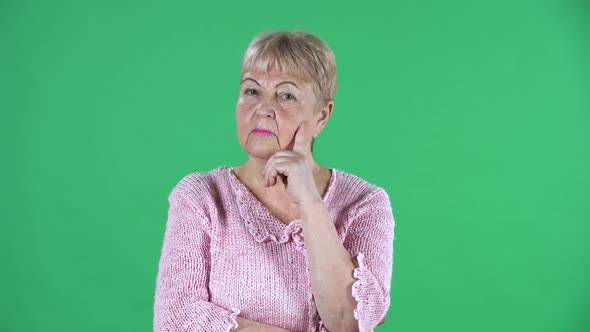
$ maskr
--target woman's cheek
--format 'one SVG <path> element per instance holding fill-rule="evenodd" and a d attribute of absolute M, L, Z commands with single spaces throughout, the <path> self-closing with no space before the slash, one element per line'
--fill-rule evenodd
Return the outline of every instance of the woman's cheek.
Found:
<path fill-rule="evenodd" d="M 280 100 L 278 104 L 281 107 L 279 108 L 289 111 L 297 110 L 298 106 L 297 102 L 294 101 Z"/>
<path fill-rule="evenodd" d="M 252 106 L 257 104 L 258 102 L 258 98 L 255 96 L 242 96 L 241 98 L 240 96 L 239 103 L 243 105 L 245 106 L 243 107 L 252 107 Z"/>
<path fill-rule="evenodd" d="M 237 125 L 238 135 L 240 139 L 241 140 L 245 140 L 248 134 L 250 120 L 248 116 L 248 112 L 244 109 L 238 108 L 237 114 L 236 115 Z"/>

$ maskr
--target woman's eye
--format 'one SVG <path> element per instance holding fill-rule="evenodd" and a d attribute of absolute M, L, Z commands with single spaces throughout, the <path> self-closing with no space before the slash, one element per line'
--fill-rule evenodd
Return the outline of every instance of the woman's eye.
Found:
<path fill-rule="evenodd" d="M 296 100 L 295 96 L 289 93 L 286 93 L 282 95 L 285 99 L 289 101 L 293 101 Z"/>
<path fill-rule="evenodd" d="M 249 95 L 256 94 L 257 92 L 256 90 L 251 88 L 247 88 L 245 91 L 245 94 Z"/>

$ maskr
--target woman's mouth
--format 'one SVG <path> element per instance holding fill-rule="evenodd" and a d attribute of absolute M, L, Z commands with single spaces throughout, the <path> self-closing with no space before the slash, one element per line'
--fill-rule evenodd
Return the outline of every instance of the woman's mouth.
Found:
<path fill-rule="evenodd" d="M 274 134 L 270 131 L 265 129 L 260 128 L 256 128 L 252 130 L 252 133 L 258 136 L 270 136 Z"/>

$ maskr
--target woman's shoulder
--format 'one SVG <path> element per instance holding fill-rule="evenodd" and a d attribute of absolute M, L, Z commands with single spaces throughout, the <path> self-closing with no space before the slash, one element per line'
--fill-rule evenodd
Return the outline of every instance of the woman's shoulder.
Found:
<path fill-rule="evenodd" d="M 343 201 L 347 201 L 351 203 L 357 203 L 381 192 L 387 195 L 385 189 L 356 174 L 353 174 L 343 170 L 336 170 L 338 179 L 337 180 L 338 185 L 336 186 L 334 195 L 336 199 Z"/>
<path fill-rule="evenodd" d="M 370 215 L 377 213 L 384 213 L 384 215 L 390 215 L 392 223 L 395 224 L 393 217 L 393 210 L 389 194 L 384 188 L 358 176 L 353 174 L 340 171 L 339 173 L 341 180 L 337 195 L 344 196 L 336 200 L 347 201 L 345 207 L 350 208 L 353 215 L 358 216 L 363 214 Z"/>
<path fill-rule="evenodd" d="M 221 190 L 224 183 L 222 180 L 224 173 L 228 171 L 228 166 L 219 166 L 219 167 L 206 171 L 194 171 L 184 175 L 179 179 L 170 194 L 176 194 L 198 201 L 206 201 L 208 197 L 215 196 L 218 191 Z"/>

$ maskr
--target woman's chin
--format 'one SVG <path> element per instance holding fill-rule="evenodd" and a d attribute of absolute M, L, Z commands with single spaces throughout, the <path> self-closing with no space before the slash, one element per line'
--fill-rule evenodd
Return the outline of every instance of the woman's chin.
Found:
<path fill-rule="evenodd" d="M 267 144 L 269 145 L 262 144 L 258 144 L 254 147 L 253 144 L 247 146 L 246 151 L 250 156 L 257 158 L 266 159 L 270 158 L 273 154 L 279 151 L 281 151 L 280 150 L 279 146 Z"/>

